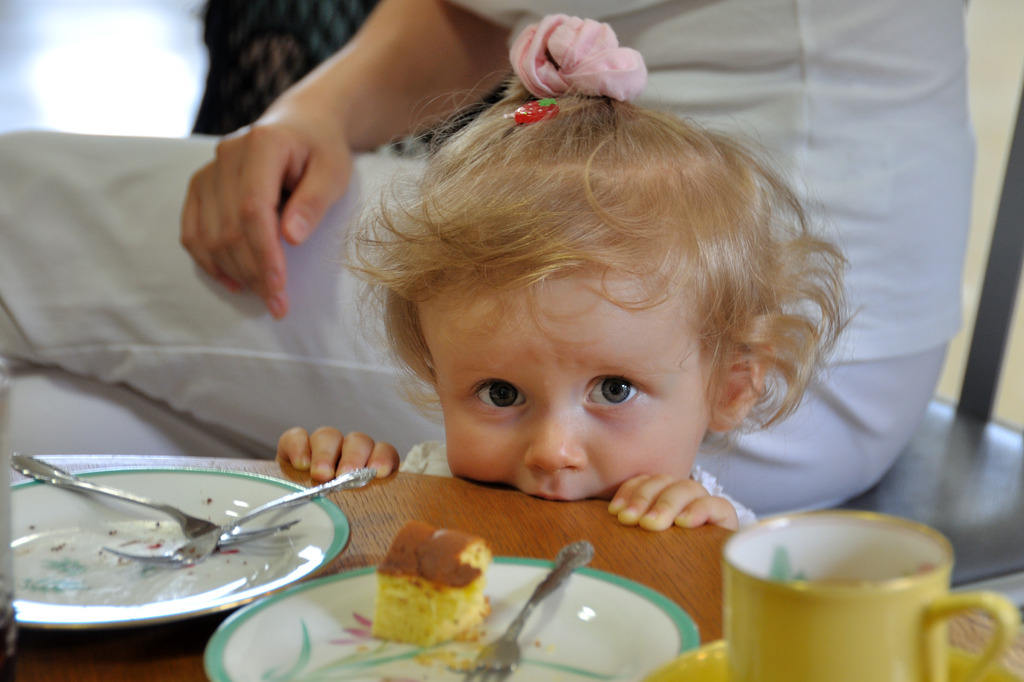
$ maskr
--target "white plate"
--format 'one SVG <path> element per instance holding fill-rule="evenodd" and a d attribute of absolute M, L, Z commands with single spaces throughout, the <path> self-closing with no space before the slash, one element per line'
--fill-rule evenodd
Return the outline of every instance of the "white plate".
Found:
<path fill-rule="evenodd" d="M 77 493 L 30 481 L 12 486 L 12 547 L 14 551 L 15 607 L 19 625 L 30 628 L 97 628 L 165 622 L 237 607 L 302 578 L 338 555 L 349 539 L 349 521 L 335 504 L 323 499 L 266 519 L 267 523 L 299 518 L 300 522 L 276 536 L 243 544 L 230 553 L 218 553 L 189 568 L 170 569 L 147 567 L 102 552 L 103 545 L 146 553 L 148 547 L 177 544 L 184 540 L 177 525 L 161 513 L 96 495 Z M 223 521 L 302 487 L 284 480 L 244 473 L 194 469 L 135 469 L 85 473 L 87 478 L 177 506 L 194 515 L 217 522 Z"/>
<path fill-rule="evenodd" d="M 245 680 L 303 681 L 350 680 L 465 680 L 465 676 L 447 669 L 473 659 L 483 643 L 497 636 L 509 624 L 552 564 L 541 560 L 498 558 L 488 571 L 486 591 L 493 609 L 479 643 L 446 643 L 425 649 L 373 639 L 369 634 L 376 589 L 375 569 L 367 568 L 304 583 L 250 605 L 229 617 L 215 632 L 205 652 L 205 671 L 213 682 L 239 682 Z M 685 612 L 661 594 L 620 577 L 591 569 L 581 569 L 532 613 L 520 638 L 524 653 L 523 664 L 510 679 L 538 681 L 603 680 L 638 680 L 699 643 L 696 626 Z"/>

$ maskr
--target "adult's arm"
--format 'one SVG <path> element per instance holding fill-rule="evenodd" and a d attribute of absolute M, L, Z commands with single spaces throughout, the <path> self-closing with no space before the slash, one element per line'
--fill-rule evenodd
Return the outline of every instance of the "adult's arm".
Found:
<path fill-rule="evenodd" d="M 351 177 L 351 153 L 369 150 L 442 119 L 484 96 L 500 83 L 508 71 L 507 50 L 508 30 L 443 0 L 382 0 L 347 46 L 283 94 L 255 123 L 225 138 L 218 144 L 215 159 L 193 175 L 183 207 L 181 241 L 200 267 L 232 291 L 251 290 L 261 297 L 274 317 L 286 316 L 289 303 L 285 294 L 286 272 L 282 238 L 292 244 L 302 243 L 322 219 L 328 207 L 343 194 Z"/>

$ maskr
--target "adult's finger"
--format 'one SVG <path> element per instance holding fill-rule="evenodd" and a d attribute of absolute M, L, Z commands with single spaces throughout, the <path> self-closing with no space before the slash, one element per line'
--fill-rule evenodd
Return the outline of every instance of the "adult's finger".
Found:
<path fill-rule="evenodd" d="M 291 187 L 291 192 L 281 212 L 281 234 L 290 244 L 297 245 L 303 243 L 321 222 L 332 204 L 343 195 L 351 178 L 351 153 L 344 145 L 340 145 L 330 154 L 314 153 L 309 157 L 307 166 Z"/>
<path fill-rule="evenodd" d="M 217 170 L 212 162 L 200 169 L 191 178 L 182 211 L 181 222 L 180 242 L 201 269 L 231 291 L 240 291 L 241 286 L 220 269 L 214 261 L 210 245 L 214 237 L 209 233 L 218 231 L 220 225 L 218 205 Z"/>
<path fill-rule="evenodd" d="M 244 285 L 262 297 L 275 317 L 283 317 L 287 310 L 287 299 L 284 295 L 287 277 L 287 265 L 281 241 L 280 198 L 289 178 L 304 173 L 308 152 L 299 144 L 271 128 L 253 127 L 247 139 L 238 176 L 234 183 L 237 188 L 237 233 L 225 238 L 224 258 L 232 260 L 232 266 Z"/>

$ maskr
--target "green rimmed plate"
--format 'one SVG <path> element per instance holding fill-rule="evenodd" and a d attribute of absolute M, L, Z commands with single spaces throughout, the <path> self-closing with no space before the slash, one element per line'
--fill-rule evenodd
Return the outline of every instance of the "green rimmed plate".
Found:
<path fill-rule="evenodd" d="M 188 569 L 158 569 L 122 560 L 102 551 L 103 546 L 134 548 L 181 543 L 182 537 L 178 527 L 165 516 L 141 507 L 98 496 L 67 491 L 36 482 L 24 482 L 12 486 L 12 547 L 14 551 L 15 606 L 18 623 L 25 628 L 67 629 L 117 627 L 167 622 L 235 608 L 296 582 L 339 555 L 351 535 L 348 520 L 335 504 L 323 498 L 265 521 L 269 523 L 298 518 L 300 523 L 272 537 L 239 545 L 230 552 L 216 554 Z M 198 469 L 125 469 L 81 474 L 90 479 L 175 505 L 192 514 L 220 522 L 302 487 L 284 480 L 246 473 Z"/>
<path fill-rule="evenodd" d="M 257 679 L 297 682 L 323 680 L 461 680 L 465 677 L 447 669 L 472 660 L 484 642 L 502 632 L 550 568 L 550 561 L 499 557 L 488 571 L 486 592 L 493 608 L 479 642 L 443 644 L 425 649 L 377 640 L 369 634 L 376 589 L 376 576 L 372 567 L 304 583 L 250 605 L 229 617 L 212 637 L 205 654 L 206 674 L 215 682 L 232 682 Z M 700 640 L 692 619 L 674 603 L 650 588 L 605 572 L 587 568 L 579 570 L 559 590 L 536 608 L 521 635 L 525 660 L 510 680 L 552 681 L 595 680 L 638 680 L 681 653 L 696 648 Z"/>

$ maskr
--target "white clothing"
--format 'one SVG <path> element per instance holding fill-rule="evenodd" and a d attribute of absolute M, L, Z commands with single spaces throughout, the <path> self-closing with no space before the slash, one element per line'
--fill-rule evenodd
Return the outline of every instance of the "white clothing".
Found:
<path fill-rule="evenodd" d="M 711 126 L 756 137 L 771 148 L 810 198 L 822 201 L 851 261 L 849 284 L 857 312 L 846 338 L 842 361 L 791 420 L 768 432 L 741 437 L 734 453 L 702 456 L 699 464 L 757 512 L 831 504 L 871 486 L 901 450 L 933 391 L 944 345 L 959 325 L 961 263 L 968 218 L 973 150 L 967 112 L 963 3 L 946 0 L 716 0 L 698 3 L 645 0 L 579 0 L 559 3 L 522 0 L 465 0 L 465 4 L 518 27 L 552 10 L 609 20 L 622 42 L 643 52 L 652 76 L 642 104 L 662 104 Z M 287 250 L 291 311 L 284 321 L 274 321 L 255 297 L 231 295 L 199 271 L 178 243 L 180 210 L 190 174 L 212 158 L 215 139 L 160 140 L 29 133 L 0 136 L 0 353 L 64 372 L 76 382 L 103 381 L 103 392 L 76 390 L 71 401 L 49 400 L 45 392 L 63 389 L 63 381 L 40 381 L 23 366 L 12 387 L 12 448 L 30 452 L 117 452 L 209 454 L 202 438 L 156 437 L 171 429 L 214 433 L 217 448 L 272 457 L 278 434 L 293 425 L 353 428 L 394 443 L 401 453 L 422 440 L 443 440 L 442 428 L 407 405 L 398 389 L 402 379 L 367 333 L 357 313 L 353 281 L 338 263 L 346 225 L 368 180 L 385 182 L 398 161 L 379 154 L 357 157 L 353 186 L 306 245 Z M 118 401 L 124 409 L 94 412 L 103 423 L 60 431 L 75 419 L 57 408 L 93 400 Z"/>
<path fill-rule="evenodd" d="M 393 442 L 400 452 L 425 438 L 442 438 L 442 427 L 410 408 L 397 388 L 400 379 L 356 311 L 355 281 L 341 266 L 341 239 L 365 178 L 386 178 L 396 161 L 366 154 L 356 160 L 355 183 L 304 248 L 287 248 L 288 290 L 294 304 L 286 320 L 275 322 L 256 297 L 232 295 L 201 273 L 179 243 L 179 215 L 188 180 L 214 153 L 215 138 L 167 139 L 114 138 L 50 133 L 22 133 L 0 136 L 0 353 L 116 385 L 106 397 L 125 401 L 145 426 L 99 423 L 88 433 L 75 416 L 56 411 L 68 401 L 47 399 L 55 387 L 21 367 L 12 390 L 12 449 L 30 452 L 179 454 L 176 445 L 192 455 L 224 454 L 224 447 L 208 453 L 205 443 L 190 437 L 145 440 L 146 433 L 165 431 L 169 424 L 153 421 L 150 409 L 162 405 L 184 415 L 174 432 L 212 424 L 224 444 L 244 454 L 273 457 L 279 435 L 295 424 L 363 430 Z M 39 401 L 28 405 L 23 399 L 29 380 Z M 80 439 L 70 442 L 60 431 L 69 422 Z M 138 400 L 125 386 L 156 401 Z M 79 386 L 74 397 L 88 405 Z M 100 417 L 124 417 L 101 409 Z"/>
<path fill-rule="evenodd" d="M 649 72 L 649 86 L 636 103 L 669 110 L 705 125 L 760 141 L 810 201 L 821 202 L 851 262 L 846 283 L 855 313 L 842 347 L 843 360 L 874 360 L 924 351 L 946 342 L 960 329 L 961 276 L 969 219 L 975 148 L 968 112 L 964 3 L 953 0 L 726 0 L 691 2 L 672 0 L 452 0 L 513 29 L 512 35 L 547 14 L 558 12 L 605 21 L 615 30 L 620 44 L 641 51 Z"/>
<path fill-rule="evenodd" d="M 701 452 L 696 461 L 705 469 L 714 473 L 726 488 L 762 515 L 792 510 L 834 506 L 876 483 L 917 429 L 940 376 L 946 349 L 945 344 L 916 354 L 874 361 L 834 365 L 818 384 L 813 386 L 796 414 L 768 430 L 741 434 L 727 452 Z"/>
<path fill-rule="evenodd" d="M 399 470 L 403 472 L 452 477 L 448 462 L 445 442 L 429 441 L 415 445 L 403 459 Z M 740 528 L 757 522 L 756 515 L 748 508 L 727 494 L 713 475 L 694 465 L 690 476 L 705 488 L 709 495 L 724 498 L 732 504 L 738 514 Z"/>
<path fill-rule="evenodd" d="M 428 441 L 415 445 L 402 460 L 399 471 L 403 472 L 448 477 L 453 476 L 448 464 L 446 446 L 445 442 L 435 441 Z"/>

